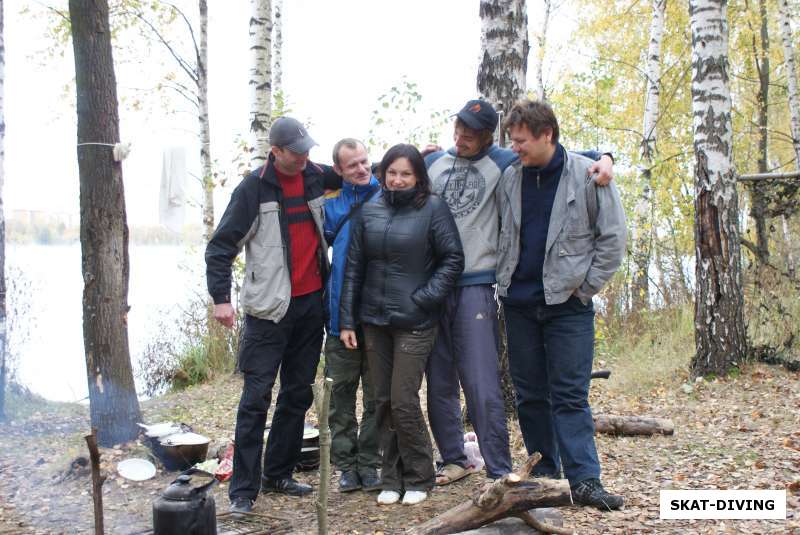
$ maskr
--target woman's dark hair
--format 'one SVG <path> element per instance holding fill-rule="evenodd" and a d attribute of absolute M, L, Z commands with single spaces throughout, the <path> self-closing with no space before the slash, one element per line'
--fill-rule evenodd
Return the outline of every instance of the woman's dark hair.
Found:
<path fill-rule="evenodd" d="M 414 206 L 419 209 L 425 204 L 432 191 L 431 183 L 423 157 L 415 146 L 408 144 L 397 144 L 389 149 L 385 154 L 379 166 L 378 177 L 382 187 L 385 188 L 385 175 L 388 168 L 393 162 L 400 158 L 406 158 L 410 163 L 416 178 L 416 194 L 414 198 Z"/>

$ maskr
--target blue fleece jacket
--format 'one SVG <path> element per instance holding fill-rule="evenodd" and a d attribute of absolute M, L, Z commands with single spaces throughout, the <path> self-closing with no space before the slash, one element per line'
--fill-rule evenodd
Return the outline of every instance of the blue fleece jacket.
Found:
<path fill-rule="evenodd" d="M 344 181 L 341 189 L 326 195 L 324 231 L 327 243 L 332 245 L 332 268 L 328 281 L 326 306 L 329 313 L 328 334 L 336 336 L 340 335 L 339 328 L 339 305 L 349 245 L 351 218 L 346 221 L 335 235 L 334 233 L 342 220 L 351 210 L 355 204 L 364 202 L 370 192 L 379 190 L 379 182 L 373 175 L 368 185 L 355 185 Z M 379 194 L 374 194 L 370 199 L 378 198 Z"/>

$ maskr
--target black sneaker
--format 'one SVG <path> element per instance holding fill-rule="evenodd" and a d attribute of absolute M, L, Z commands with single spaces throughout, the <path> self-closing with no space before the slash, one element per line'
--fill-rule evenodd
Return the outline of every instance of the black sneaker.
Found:
<path fill-rule="evenodd" d="M 361 470 L 360 475 L 363 490 L 367 491 L 380 490 L 382 489 L 382 482 L 375 468 L 368 468 Z"/>
<path fill-rule="evenodd" d="M 351 492 L 362 488 L 362 482 L 357 472 L 353 470 L 346 470 L 342 472 L 339 482 L 339 492 Z"/>
<path fill-rule="evenodd" d="M 237 497 L 232 499 L 229 511 L 234 514 L 239 514 L 248 513 L 252 512 L 253 506 L 254 501 L 250 499 L 241 497 Z"/>
<path fill-rule="evenodd" d="M 571 492 L 574 503 L 584 505 L 592 506 L 602 510 L 610 511 L 619 509 L 623 506 L 624 500 L 623 496 L 607 493 L 599 479 L 591 478 L 580 482 L 571 488 Z"/>
<path fill-rule="evenodd" d="M 263 493 L 279 493 L 291 496 L 303 496 L 312 492 L 312 488 L 310 485 L 299 482 L 292 478 L 274 479 L 266 477 L 262 478 L 261 491 Z"/>

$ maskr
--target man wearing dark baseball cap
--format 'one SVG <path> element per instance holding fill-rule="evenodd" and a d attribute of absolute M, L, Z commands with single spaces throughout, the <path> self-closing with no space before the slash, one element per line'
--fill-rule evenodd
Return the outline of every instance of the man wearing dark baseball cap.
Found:
<path fill-rule="evenodd" d="M 493 133 L 498 124 L 498 115 L 489 102 L 478 99 L 468 101 L 465 105 L 455 116 L 468 128 L 479 131 L 486 130 Z"/>
<path fill-rule="evenodd" d="M 497 305 L 494 296 L 495 273 L 501 224 L 498 208 L 504 201 L 503 184 L 511 182 L 508 177 L 521 172 L 517 154 L 494 144 L 494 133 L 500 120 L 494 108 L 487 100 L 475 99 L 467 102 L 454 116 L 454 147 L 446 151 L 434 152 L 425 157 L 434 191 L 446 200 L 458 227 L 465 254 L 465 269 L 456 287 L 445 301 L 434 348 L 428 361 L 427 376 L 428 416 L 432 432 L 442 458 L 442 464 L 437 474 L 437 485 L 447 484 L 471 474 L 474 467 L 468 466 L 464 446 L 459 387 L 463 388 L 468 411 L 477 435 L 489 478 L 501 477 L 512 470 L 503 397 L 499 379 L 497 347 L 498 332 Z M 583 153 L 596 161 L 592 169 L 599 172 L 598 185 L 611 180 L 612 160 L 595 152 Z"/>
<path fill-rule="evenodd" d="M 232 512 L 250 512 L 259 491 L 301 496 L 311 492 L 311 486 L 294 480 L 291 475 L 300 458 L 305 414 L 313 399 L 311 385 L 314 381 L 322 345 L 324 320 L 322 290 L 329 268 L 323 225 L 324 185 L 323 168 L 308 161 L 308 152 L 316 144 L 300 121 L 283 116 L 275 121 L 270 130 L 271 151 L 266 164 L 250 173 L 234 190 L 229 203 L 206 249 L 208 290 L 214 301 L 214 318 L 228 328 L 234 324 L 235 312 L 231 304 L 231 265 L 242 247 L 245 251 L 245 274 L 239 299 L 246 316 L 238 363 L 245 379 L 237 414 L 233 471 L 229 492 Z M 273 386 L 279 369 L 281 374 L 281 388 L 272 422 L 262 468 L 263 434 Z"/>
<path fill-rule="evenodd" d="M 272 146 L 287 149 L 297 154 L 307 154 L 317 143 L 311 138 L 303 124 L 291 117 L 282 117 L 275 120 L 270 129 L 269 139 Z"/>

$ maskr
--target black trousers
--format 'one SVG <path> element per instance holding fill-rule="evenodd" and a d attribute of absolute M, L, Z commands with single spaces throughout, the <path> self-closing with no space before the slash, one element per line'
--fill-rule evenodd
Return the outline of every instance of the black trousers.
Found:
<path fill-rule="evenodd" d="M 284 318 L 277 323 L 247 315 L 245 319 L 244 337 L 239 356 L 240 368 L 244 376 L 244 384 L 237 414 L 233 470 L 229 491 L 230 498 L 256 498 L 260 489 L 262 472 L 261 467 L 264 430 L 274 382 L 280 368 L 280 386 L 264 459 L 263 476 L 276 479 L 290 477 L 300 458 L 305 415 L 313 400 L 312 387 L 320 357 L 323 335 L 323 311 L 320 291 L 293 298 Z"/>
<path fill-rule="evenodd" d="M 435 480 L 430 436 L 420 405 L 419 392 L 429 356 L 435 340 L 436 328 L 416 331 L 371 325 L 364 325 L 365 345 L 375 396 L 377 424 L 379 431 L 383 453 L 381 477 L 384 490 L 405 491 L 427 491 L 433 487 Z"/>

